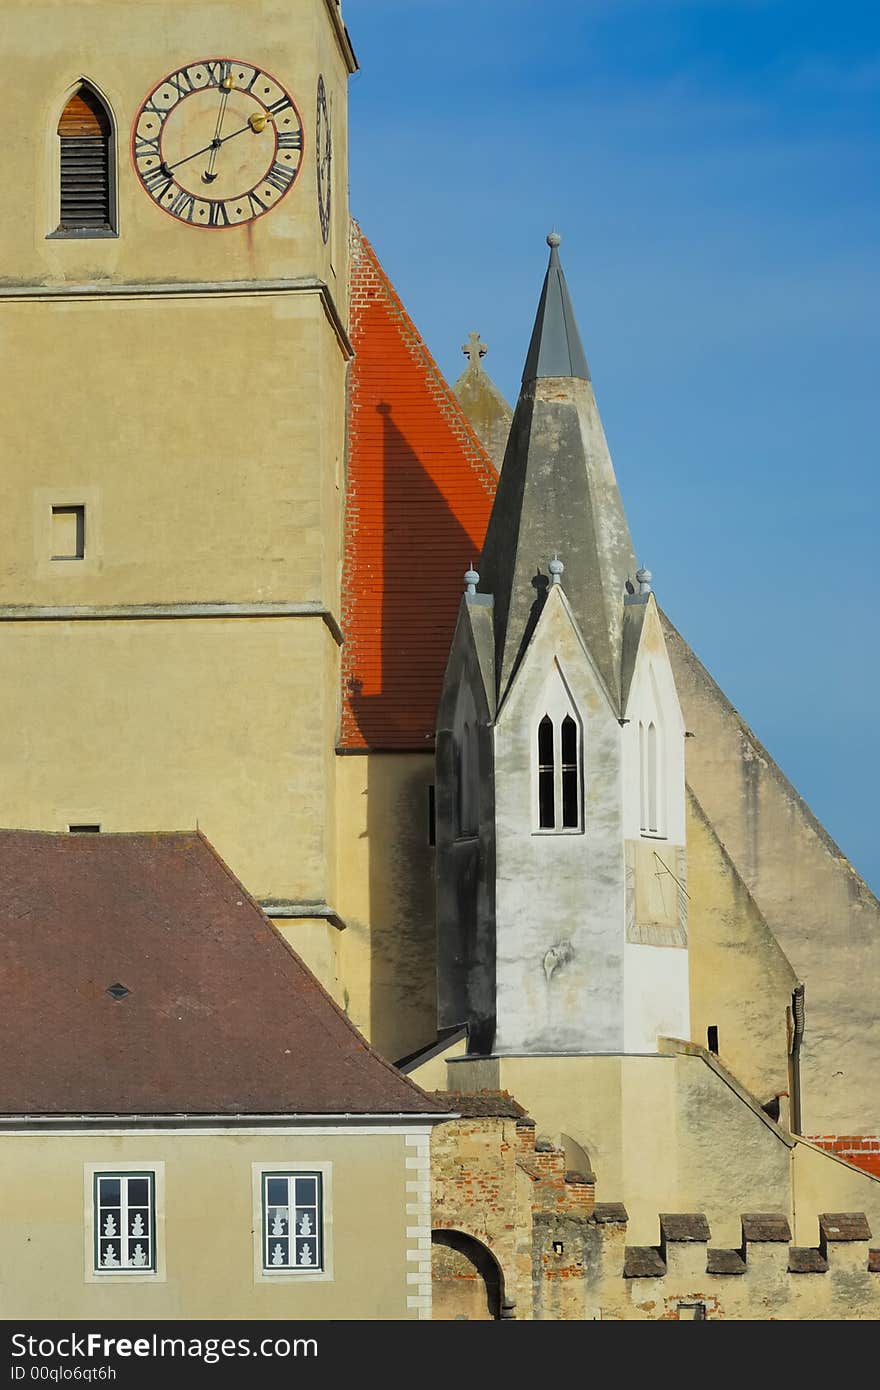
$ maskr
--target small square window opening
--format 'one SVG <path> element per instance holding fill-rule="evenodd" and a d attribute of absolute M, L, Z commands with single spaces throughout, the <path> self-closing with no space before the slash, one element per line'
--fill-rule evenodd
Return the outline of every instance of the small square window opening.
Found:
<path fill-rule="evenodd" d="M 85 555 L 85 507 L 82 505 L 52 506 L 52 560 L 72 560 L 83 559 Z"/>

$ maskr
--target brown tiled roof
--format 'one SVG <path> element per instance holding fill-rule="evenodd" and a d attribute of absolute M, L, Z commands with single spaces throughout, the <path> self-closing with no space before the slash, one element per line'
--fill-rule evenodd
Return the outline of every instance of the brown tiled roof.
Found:
<path fill-rule="evenodd" d="M 729 1249 L 708 1247 L 707 1252 L 707 1272 L 718 1275 L 744 1275 L 746 1271 L 746 1264 L 739 1251 Z"/>
<path fill-rule="evenodd" d="M 828 1263 L 817 1248 L 791 1247 L 789 1253 L 788 1271 L 794 1273 L 825 1273 L 828 1269 Z"/>
<path fill-rule="evenodd" d="M 870 1239 L 872 1233 L 864 1212 L 848 1212 L 819 1214 L 819 1224 L 821 1236 L 827 1241 L 865 1241 Z"/>
<path fill-rule="evenodd" d="M 640 1247 L 630 1246 L 626 1247 L 624 1269 L 623 1273 L 625 1278 L 652 1278 L 665 1277 L 668 1269 L 659 1250 L 655 1247 Z"/>
<path fill-rule="evenodd" d="M 407 1114 L 439 1112 L 438 1104 L 373 1051 L 256 905 L 201 834 L 65 835 L 0 830 L 0 1114 Z M 129 991 L 119 998 L 108 992 L 115 985 Z"/>
<path fill-rule="evenodd" d="M 436 1091 L 431 1093 L 436 1101 L 445 1109 L 449 1109 L 464 1118 L 490 1117 L 495 1118 L 512 1118 L 518 1120 L 528 1119 L 527 1113 L 519 1103 L 506 1091 L 482 1090 L 478 1092 L 455 1092 Z"/>
<path fill-rule="evenodd" d="M 497 473 L 394 290 L 368 241 L 353 227 L 350 335 L 355 352 L 349 382 L 347 485 L 343 582 L 342 749 L 433 749 L 437 706 L 468 567 L 479 559 L 497 481 Z"/>
<path fill-rule="evenodd" d="M 741 1220 L 744 1241 L 759 1242 L 788 1242 L 792 1239 L 788 1220 L 783 1213 L 752 1213 L 742 1215 Z"/>

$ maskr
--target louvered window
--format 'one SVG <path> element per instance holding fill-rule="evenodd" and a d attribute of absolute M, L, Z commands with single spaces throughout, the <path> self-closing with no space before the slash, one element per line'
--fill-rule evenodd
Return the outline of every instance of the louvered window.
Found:
<path fill-rule="evenodd" d="M 60 233 L 95 234 L 113 231 L 112 206 L 112 127 L 109 115 L 102 101 L 95 92 L 83 85 L 69 100 L 62 114 L 58 128 L 60 144 Z"/>

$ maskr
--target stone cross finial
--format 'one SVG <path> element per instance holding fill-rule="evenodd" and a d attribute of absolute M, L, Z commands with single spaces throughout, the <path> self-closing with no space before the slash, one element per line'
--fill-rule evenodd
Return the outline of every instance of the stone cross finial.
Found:
<path fill-rule="evenodd" d="M 471 366 L 478 365 L 481 358 L 487 353 L 488 349 L 487 345 L 481 341 L 480 334 L 473 330 L 469 335 L 468 340 L 462 347 L 462 351 L 468 358 Z"/>

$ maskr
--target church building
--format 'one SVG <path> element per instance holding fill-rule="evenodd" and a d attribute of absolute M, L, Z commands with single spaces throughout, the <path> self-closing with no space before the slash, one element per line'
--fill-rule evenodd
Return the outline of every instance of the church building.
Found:
<path fill-rule="evenodd" d="M 348 80 L 358 66 L 339 0 L 85 3 L 0 3 L 11 74 L 0 95 L 9 181 L 19 192 L 0 209 L 4 507 L 0 588 L 0 830 L 89 838 L 90 854 L 108 856 L 129 836 L 202 836 L 249 896 L 260 940 L 293 950 L 372 1057 L 417 1120 L 420 1168 L 397 1194 L 413 1218 L 408 1314 L 429 1317 L 432 1240 L 438 1317 L 876 1317 L 880 1291 L 880 1100 L 874 1080 L 880 1054 L 880 905 L 672 624 L 649 566 L 652 536 L 631 537 L 554 231 L 545 276 L 536 246 L 536 314 L 515 409 L 493 387 L 472 333 L 463 376 L 448 386 L 348 203 Z M 504 1220 L 469 1205 L 464 1178 L 477 1155 Z M 0 922 L 16 920 L 10 885 L 0 889 Z M 171 853 L 154 856 L 156 875 L 174 874 Z M 81 1163 L 65 1140 L 58 1162 Z M 44 1029 L 39 1006 L 19 1016 Z M 125 872 L 113 910 L 125 913 Z"/>

